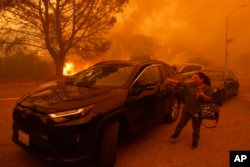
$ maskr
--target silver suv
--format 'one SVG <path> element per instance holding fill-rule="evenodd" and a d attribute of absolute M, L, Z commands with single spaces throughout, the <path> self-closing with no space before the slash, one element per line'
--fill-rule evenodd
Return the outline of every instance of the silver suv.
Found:
<path fill-rule="evenodd" d="M 204 65 L 200 64 L 190 63 L 174 63 L 176 64 L 172 64 L 173 68 L 175 68 L 177 73 L 179 74 L 181 80 L 185 80 L 189 78 L 197 71 L 204 69 Z"/>

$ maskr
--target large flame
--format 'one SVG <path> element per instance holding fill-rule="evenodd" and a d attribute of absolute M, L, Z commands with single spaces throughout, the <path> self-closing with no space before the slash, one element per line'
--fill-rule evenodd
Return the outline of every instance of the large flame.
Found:
<path fill-rule="evenodd" d="M 75 73 L 74 68 L 74 64 L 73 63 L 69 61 L 70 62 L 66 62 L 63 69 L 63 75 L 71 75 Z"/>
<path fill-rule="evenodd" d="M 86 62 L 82 63 L 84 62 L 79 62 L 77 63 L 72 61 L 69 61 L 65 62 L 65 64 L 63 70 L 63 75 L 66 76 L 72 75 L 82 70 L 86 69 L 92 65 L 92 63 L 84 61 Z"/>

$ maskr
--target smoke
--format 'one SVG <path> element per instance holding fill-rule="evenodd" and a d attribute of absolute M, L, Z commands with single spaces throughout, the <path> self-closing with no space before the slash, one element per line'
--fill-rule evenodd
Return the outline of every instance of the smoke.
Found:
<path fill-rule="evenodd" d="M 250 49 L 248 40 L 250 37 L 250 0 L 206 0 L 202 1 L 178 0 L 173 1 L 151 0 L 131 0 L 123 12 L 118 17 L 118 21 L 114 28 L 110 32 L 109 37 L 113 43 L 111 49 L 107 54 L 109 58 L 130 58 L 148 55 L 154 56 L 158 59 L 163 60 L 169 63 L 188 62 L 202 63 L 206 65 L 224 66 L 225 54 L 226 21 L 226 17 L 233 11 L 228 20 L 228 37 L 233 38 L 233 42 L 228 44 L 228 66 L 241 70 L 240 68 L 246 70 L 245 61 L 250 61 Z M 248 4 L 248 6 L 240 8 L 243 4 Z M 245 60 L 243 64 L 241 60 Z"/>

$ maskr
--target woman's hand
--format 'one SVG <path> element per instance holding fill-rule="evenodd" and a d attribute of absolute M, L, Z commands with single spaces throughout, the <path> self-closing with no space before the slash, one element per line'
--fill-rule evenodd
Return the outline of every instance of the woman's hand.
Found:
<path fill-rule="evenodd" d="M 198 91 L 196 95 L 198 99 L 200 96 L 202 98 L 206 101 L 210 101 L 211 99 L 211 97 L 206 95 L 201 89 L 200 91 Z"/>
<path fill-rule="evenodd" d="M 199 118 L 199 114 L 197 113 L 196 113 L 192 116 L 196 119 L 198 119 Z"/>
<path fill-rule="evenodd" d="M 199 90 L 196 95 L 198 97 L 199 97 L 203 98 L 205 94 L 204 93 L 202 90 Z"/>

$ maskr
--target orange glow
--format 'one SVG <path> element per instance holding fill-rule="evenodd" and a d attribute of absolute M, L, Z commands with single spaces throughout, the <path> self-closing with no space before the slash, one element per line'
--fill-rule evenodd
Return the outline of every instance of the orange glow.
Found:
<path fill-rule="evenodd" d="M 85 62 L 78 61 L 80 62 L 67 61 L 64 66 L 63 71 L 63 75 L 66 76 L 72 75 L 82 70 L 86 69 L 92 65 L 92 63 L 88 62 L 85 61 Z"/>
<path fill-rule="evenodd" d="M 63 69 L 63 75 L 71 75 L 75 73 L 74 68 L 74 64 L 73 63 L 69 61 L 70 62 L 66 62 Z"/>

